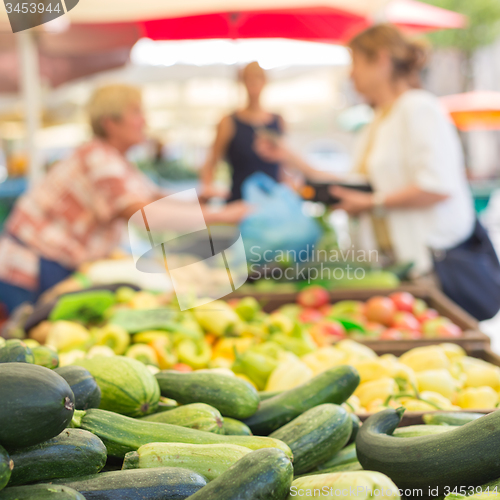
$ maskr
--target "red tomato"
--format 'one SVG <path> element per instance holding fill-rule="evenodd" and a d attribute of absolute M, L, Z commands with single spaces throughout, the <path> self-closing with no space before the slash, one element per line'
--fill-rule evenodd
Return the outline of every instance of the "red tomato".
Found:
<path fill-rule="evenodd" d="M 319 310 L 311 308 L 304 308 L 300 313 L 298 317 L 298 320 L 303 323 L 316 323 L 322 320 L 324 316 L 323 315 Z"/>
<path fill-rule="evenodd" d="M 416 298 L 414 302 L 413 308 L 412 312 L 414 316 L 418 318 L 424 314 L 428 308 L 427 304 L 424 300 Z"/>
<path fill-rule="evenodd" d="M 299 293 L 297 298 L 297 302 L 304 307 L 309 308 L 319 308 L 329 303 L 329 295 L 327 290 L 317 285 L 313 285 L 306 288 Z"/>
<path fill-rule="evenodd" d="M 333 343 L 339 340 L 346 338 L 346 333 L 345 329 L 342 324 L 337 321 L 329 320 L 317 323 L 310 328 L 310 333 L 316 343 L 320 346 L 328 345 Z"/>
<path fill-rule="evenodd" d="M 434 309 L 428 308 L 430 309 L 425 310 L 421 315 L 417 316 L 417 318 L 422 324 L 431 319 L 434 319 L 439 317 L 439 313 Z"/>
<path fill-rule="evenodd" d="M 392 323 L 394 315 L 396 312 L 396 307 L 394 303 L 390 298 L 381 296 L 375 296 L 368 300 L 366 304 L 365 311 L 366 317 L 368 321 L 382 324 L 389 327 Z"/>
<path fill-rule="evenodd" d="M 410 330 L 406 331 L 403 331 L 403 337 L 406 339 L 415 340 L 422 339 L 423 337 L 423 335 L 421 331 L 417 330 Z"/>
<path fill-rule="evenodd" d="M 411 313 L 407 312 L 399 311 L 394 316 L 392 327 L 403 330 L 417 330 L 417 331 L 421 329 L 421 325 L 419 321 Z"/>
<path fill-rule="evenodd" d="M 404 339 L 404 335 L 403 334 L 400 330 L 393 328 L 389 328 L 382 332 L 379 338 L 382 340 L 400 340 Z"/>
<path fill-rule="evenodd" d="M 394 304 L 399 311 L 413 312 L 413 309 L 415 301 L 415 297 L 411 294 L 407 292 L 396 292 L 389 295 L 390 299 L 394 302 Z"/>
<path fill-rule="evenodd" d="M 456 338 L 462 336 L 463 332 L 461 328 L 457 325 L 453 323 L 452 322 L 441 325 L 438 329 L 438 331 L 441 337 L 450 338 Z"/>
<path fill-rule="evenodd" d="M 194 370 L 189 366 L 189 365 L 182 363 L 177 363 L 171 368 L 174 370 L 182 372 L 190 372 Z"/>

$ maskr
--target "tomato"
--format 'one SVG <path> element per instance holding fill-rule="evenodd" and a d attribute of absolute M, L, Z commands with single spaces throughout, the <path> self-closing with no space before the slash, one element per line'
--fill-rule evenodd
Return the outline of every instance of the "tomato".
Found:
<path fill-rule="evenodd" d="M 421 331 L 417 330 L 408 330 L 402 332 L 405 339 L 414 340 L 422 339 L 423 337 L 423 335 Z"/>
<path fill-rule="evenodd" d="M 413 312 L 413 308 L 415 303 L 415 297 L 411 294 L 407 292 L 396 292 L 389 295 L 389 297 L 394 303 L 396 309 L 400 311 Z"/>
<path fill-rule="evenodd" d="M 298 320 L 303 323 L 316 323 L 322 320 L 324 316 L 323 316 L 322 312 L 316 309 L 310 308 L 304 308 L 300 313 L 298 317 Z"/>
<path fill-rule="evenodd" d="M 424 323 L 429 320 L 431 319 L 435 319 L 439 317 L 439 313 L 434 309 L 429 308 L 416 318 L 418 319 L 420 323 Z"/>
<path fill-rule="evenodd" d="M 376 296 L 369 299 L 366 304 L 365 311 L 366 317 L 368 321 L 382 324 L 386 326 L 391 326 L 396 309 L 394 302 L 390 298 L 381 296 Z"/>
<path fill-rule="evenodd" d="M 422 324 L 422 330 L 425 338 L 442 338 L 440 337 L 453 338 L 459 337 L 462 335 L 462 331 L 460 327 L 453 323 L 447 318 L 440 316 L 439 317 L 430 319 L 426 321 Z"/>
<path fill-rule="evenodd" d="M 310 329 L 310 333 L 316 343 L 320 346 L 331 344 L 339 340 L 343 339 L 347 337 L 345 328 L 343 326 L 340 322 L 332 320 L 328 320 L 316 324 Z"/>
<path fill-rule="evenodd" d="M 411 313 L 407 312 L 400 311 L 395 314 L 392 325 L 395 328 L 403 330 L 417 330 L 417 331 L 421 329 L 421 325 L 419 321 Z"/>
<path fill-rule="evenodd" d="M 380 336 L 380 340 L 400 340 L 404 339 L 404 335 L 403 334 L 400 330 L 393 328 L 389 328 L 382 332 Z"/>
<path fill-rule="evenodd" d="M 304 307 L 309 308 L 319 308 L 329 303 L 329 294 L 327 290 L 317 285 L 313 285 L 306 288 L 299 293 L 297 298 L 297 302 Z"/>
<path fill-rule="evenodd" d="M 418 318 L 424 314 L 427 311 L 428 307 L 427 303 L 424 300 L 416 298 L 414 302 L 413 308 L 411 312 L 412 312 L 414 316 Z"/>

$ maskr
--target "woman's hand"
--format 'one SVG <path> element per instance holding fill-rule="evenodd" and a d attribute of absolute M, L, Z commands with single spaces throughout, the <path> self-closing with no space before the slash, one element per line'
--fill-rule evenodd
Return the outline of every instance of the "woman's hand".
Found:
<path fill-rule="evenodd" d="M 330 192 L 333 196 L 338 197 L 341 201 L 333 207 L 335 208 L 344 210 L 352 215 L 356 215 L 374 209 L 374 199 L 373 194 L 359 191 L 338 186 L 334 186 L 330 188 Z"/>

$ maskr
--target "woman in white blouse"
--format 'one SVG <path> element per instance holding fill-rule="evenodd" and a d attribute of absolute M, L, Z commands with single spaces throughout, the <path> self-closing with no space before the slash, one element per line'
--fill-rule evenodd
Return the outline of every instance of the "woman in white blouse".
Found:
<path fill-rule="evenodd" d="M 397 28 L 390 25 L 376 25 L 351 40 L 352 60 L 352 79 L 357 90 L 375 110 L 375 120 L 362 132 L 355 162 L 355 172 L 366 177 L 374 189 L 374 194 L 338 187 L 332 188 L 332 193 L 342 201 L 334 207 L 346 210 L 349 214 L 360 216 L 360 234 L 364 238 L 363 247 L 377 247 L 399 262 L 414 262 L 416 274 L 423 275 L 432 270 L 432 250 L 445 250 L 454 247 L 468 239 L 473 232 L 475 219 L 472 199 L 467 183 L 461 145 L 455 129 L 435 96 L 419 88 L 419 74 L 425 63 L 427 54 L 424 46 L 406 39 Z M 288 163 L 300 160 L 284 148 L 280 153 Z M 269 154 L 265 145 L 260 144 L 262 154 Z"/>

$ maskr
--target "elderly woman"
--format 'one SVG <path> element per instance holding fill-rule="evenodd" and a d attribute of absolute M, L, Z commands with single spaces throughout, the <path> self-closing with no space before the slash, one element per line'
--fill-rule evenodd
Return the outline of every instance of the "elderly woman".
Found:
<path fill-rule="evenodd" d="M 97 90 L 91 98 L 88 109 L 94 137 L 90 142 L 77 149 L 72 156 L 56 164 L 42 180 L 19 199 L 5 225 L 5 232 L 0 238 L 0 300 L 11 310 L 23 301 L 34 301 L 38 295 L 65 278 L 84 262 L 105 257 L 119 244 L 127 220 L 144 206 L 166 195 L 126 159 L 125 154 L 129 148 L 144 141 L 145 121 L 141 105 L 141 96 L 138 89 L 124 85 L 110 85 Z M 234 203 L 215 214 L 202 207 L 205 222 L 237 222 L 247 211 L 241 203 Z M 195 208 L 186 203 L 178 205 L 178 211 L 187 216 Z M 164 221 L 165 227 L 169 228 L 169 221 Z"/>

